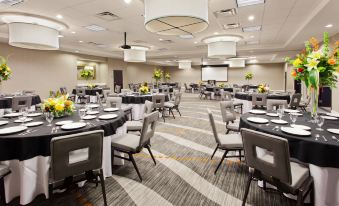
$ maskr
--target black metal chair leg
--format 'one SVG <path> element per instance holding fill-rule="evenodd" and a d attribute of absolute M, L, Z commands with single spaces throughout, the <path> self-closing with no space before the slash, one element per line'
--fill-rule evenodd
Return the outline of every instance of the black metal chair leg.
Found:
<path fill-rule="evenodd" d="M 4 205 L 6 205 L 5 191 L 4 184 L 4 177 L 3 177 L 1 178 L 0 179 L 0 193 L 1 203 Z"/>
<path fill-rule="evenodd" d="M 103 175 L 103 171 L 104 170 L 100 169 L 100 173 L 99 178 L 100 178 L 100 182 L 102 189 L 103 197 L 104 201 L 104 205 L 107 206 L 106 192 L 105 188 L 105 184 Z"/>
<path fill-rule="evenodd" d="M 221 165 L 226 156 L 228 152 L 227 150 L 226 150 L 221 159 L 221 160 L 218 165 L 214 173 L 215 173 L 216 175 L 217 171 Z"/>
<path fill-rule="evenodd" d="M 173 114 L 173 109 L 170 109 L 170 113 L 171 112 L 174 119 L 175 119 L 174 112 Z"/>
<path fill-rule="evenodd" d="M 146 146 L 146 147 L 150 154 L 152 158 L 155 165 L 156 165 L 156 161 L 152 153 L 149 145 Z"/>
<path fill-rule="evenodd" d="M 132 162 L 134 166 L 134 168 L 135 168 L 141 182 L 142 182 L 142 178 L 137 166 L 132 154 L 131 153 L 127 154 L 129 155 L 129 158 Z"/>
<path fill-rule="evenodd" d="M 181 117 L 181 114 L 178 107 L 177 109 L 176 107 L 176 109 L 178 112 Z"/>
<path fill-rule="evenodd" d="M 211 157 L 211 161 L 212 160 L 217 150 L 218 150 L 218 146 L 217 146 L 214 151 Z"/>
<path fill-rule="evenodd" d="M 245 206 L 247 197 L 249 192 L 250 186 L 252 179 L 252 174 L 249 174 L 248 180 L 246 186 L 245 193 L 243 199 L 242 206 Z"/>
<path fill-rule="evenodd" d="M 241 150 L 239 150 L 239 159 L 241 163 Z"/>

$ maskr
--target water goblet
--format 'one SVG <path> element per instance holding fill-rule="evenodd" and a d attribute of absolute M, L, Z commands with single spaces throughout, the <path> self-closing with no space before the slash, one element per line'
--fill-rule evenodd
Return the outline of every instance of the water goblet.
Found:
<path fill-rule="evenodd" d="M 54 118 L 54 114 L 51 112 L 46 112 L 44 113 L 46 121 L 50 124 L 46 125 L 49 126 L 49 127 L 53 125 L 51 124 Z"/>
<path fill-rule="evenodd" d="M 322 131 L 323 131 L 322 127 L 325 121 L 325 120 L 322 116 L 318 115 L 317 115 L 315 119 L 316 123 L 318 126 L 319 127 L 315 130 Z"/>
<path fill-rule="evenodd" d="M 283 110 L 282 109 L 278 109 L 277 111 L 280 121 L 282 119 L 283 115 Z"/>
<path fill-rule="evenodd" d="M 86 109 L 84 108 L 80 108 L 78 111 L 79 116 L 81 120 L 79 120 L 83 122 L 84 120 L 83 119 L 86 115 Z"/>
<path fill-rule="evenodd" d="M 297 117 L 298 117 L 296 113 L 290 113 L 290 119 L 292 123 L 291 126 L 294 127 L 295 125 L 295 121 L 296 123 Z"/>
<path fill-rule="evenodd" d="M 19 119 L 21 120 L 22 124 L 22 126 L 25 126 L 25 122 L 27 118 L 28 114 L 28 111 L 26 107 L 22 108 L 20 110 L 21 115 Z"/>

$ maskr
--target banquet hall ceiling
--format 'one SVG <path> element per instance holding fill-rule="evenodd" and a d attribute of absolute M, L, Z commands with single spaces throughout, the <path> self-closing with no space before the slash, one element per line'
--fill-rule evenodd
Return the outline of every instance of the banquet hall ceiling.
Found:
<path fill-rule="evenodd" d="M 144 26 L 144 5 L 142 0 L 132 0 L 129 4 L 122 0 L 24 0 L 24 2 L 11 6 L 0 3 L 0 12 L 7 12 L 12 11 L 36 14 L 56 19 L 58 14 L 64 16 L 59 20 L 69 25 L 69 29 L 61 33 L 64 37 L 60 39 L 60 50 L 108 57 L 123 58 L 123 52 L 119 47 L 123 42 L 123 31 L 128 33 L 127 44 L 148 46 L 152 49 L 147 53 L 147 63 L 168 64 L 176 64 L 173 60 L 184 59 L 192 59 L 194 64 L 200 64 L 202 58 L 207 62 L 207 46 L 200 41 L 205 37 L 217 34 L 234 34 L 241 35 L 245 38 L 238 43 L 237 56 L 255 56 L 259 63 L 283 62 L 283 57 L 296 54 L 303 47 L 303 42 L 313 36 L 321 38 L 323 32 L 328 31 L 331 36 L 339 32 L 339 14 L 337 13 L 339 6 L 339 0 L 266 0 L 265 4 L 256 5 L 237 8 L 236 0 L 209 0 L 209 26 L 205 31 L 195 34 L 193 39 L 185 39 L 175 36 L 163 36 L 148 32 Z M 8 43 L 8 29 L 6 24 L 0 22 L 0 41 Z M 214 14 L 219 10 L 236 8 L 236 16 L 226 17 Z M 262 26 L 261 31 L 253 32 L 243 32 L 241 28 L 250 26 Z M 90 25 L 99 25 L 107 30 L 96 32 L 84 28 Z M 108 19 L 98 16 L 101 12 L 109 12 L 117 16 Z M 224 29 L 225 24 L 239 23 L 241 27 L 234 29 Z M 255 16 L 253 21 L 248 20 L 248 16 Z M 332 28 L 324 28 L 329 24 L 333 24 Z"/>

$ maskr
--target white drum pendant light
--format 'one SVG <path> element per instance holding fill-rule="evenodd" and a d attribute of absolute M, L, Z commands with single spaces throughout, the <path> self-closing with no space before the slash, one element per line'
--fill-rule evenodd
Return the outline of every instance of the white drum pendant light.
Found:
<path fill-rule="evenodd" d="M 150 49 L 148 47 L 138 46 L 131 46 L 131 49 L 124 49 L 124 61 L 127 62 L 146 62 L 146 51 Z"/>
<path fill-rule="evenodd" d="M 179 69 L 191 69 L 191 65 L 192 61 L 190 60 L 180 60 L 178 61 L 179 65 L 179 67 L 178 65 Z"/>
<path fill-rule="evenodd" d="M 69 27 L 61 22 L 51 19 L 35 15 L 28 14 L 22 13 L 14 13 L 0 13 L 0 17 L 2 21 L 8 24 L 9 32 L 9 44 L 16 47 L 41 50 L 55 50 L 59 49 L 59 40 L 58 36 L 60 31 Z"/>
<path fill-rule="evenodd" d="M 226 58 L 235 57 L 236 55 L 236 42 L 240 41 L 243 37 L 235 35 L 221 35 L 219 36 L 215 36 L 204 38 L 203 41 L 204 43 L 208 44 L 208 57 L 211 58 Z"/>
<path fill-rule="evenodd" d="M 192 34 L 200 32 L 204 30 L 208 27 L 208 0 L 144 0 L 145 6 L 145 27 L 148 31 L 162 35 L 183 35 Z"/>

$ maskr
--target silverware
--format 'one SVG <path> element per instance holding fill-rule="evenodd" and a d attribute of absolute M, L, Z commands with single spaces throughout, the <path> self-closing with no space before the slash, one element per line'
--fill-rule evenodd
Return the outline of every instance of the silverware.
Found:
<path fill-rule="evenodd" d="M 321 136 L 318 134 L 315 135 L 315 140 L 318 141 L 320 139 L 317 139 Z"/>
<path fill-rule="evenodd" d="M 55 133 L 57 133 L 59 128 L 59 126 L 56 126 L 54 132 Z"/>
<path fill-rule="evenodd" d="M 333 141 L 334 140 L 337 140 L 339 143 L 339 139 L 334 136 L 332 136 Z"/>
<path fill-rule="evenodd" d="M 19 134 L 20 136 L 28 134 L 31 130 L 32 129 L 29 129 Z"/>
<path fill-rule="evenodd" d="M 54 133 L 55 129 L 55 127 L 52 127 L 51 134 Z"/>
<path fill-rule="evenodd" d="M 326 143 L 328 141 L 323 134 L 322 137 Z"/>

